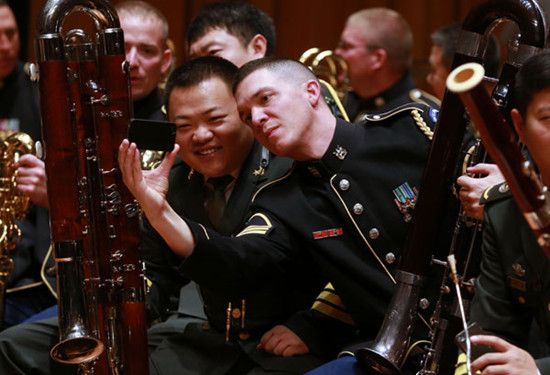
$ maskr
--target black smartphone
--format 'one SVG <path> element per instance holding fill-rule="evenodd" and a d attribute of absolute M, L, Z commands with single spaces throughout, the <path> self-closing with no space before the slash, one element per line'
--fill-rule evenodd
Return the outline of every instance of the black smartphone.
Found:
<path fill-rule="evenodd" d="M 129 128 L 128 129 L 128 140 L 136 144 L 139 150 L 164 151 L 172 151 L 175 145 L 176 127 L 175 123 L 168 122 L 138 119 L 131 119 Z"/>
<path fill-rule="evenodd" d="M 484 354 L 497 351 L 494 347 L 487 345 L 471 344 L 471 359 L 472 361 L 476 359 Z M 475 322 L 472 322 L 467 328 L 469 337 L 477 335 L 482 335 L 487 334 L 482 328 L 482 327 Z M 463 330 L 455 336 L 455 342 L 460 349 L 465 353 L 467 353 L 465 331 Z"/>

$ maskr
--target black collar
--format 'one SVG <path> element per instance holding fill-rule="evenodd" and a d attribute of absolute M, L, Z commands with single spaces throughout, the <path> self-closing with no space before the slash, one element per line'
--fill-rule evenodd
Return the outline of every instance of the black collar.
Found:
<path fill-rule="evenodd" d="M 331 142 L 324 155 L 320 160 L 314 160 L 299 162 L 297 162 L 297 169 L 302 173 L 310 176 L 316 178 L 331 177 L 339 170 L 353 148 L 353 143 L 355 139 L 355 131 L 357 125 L 350 123 L 338 118 L 336 121 L 335 131 Z"/>

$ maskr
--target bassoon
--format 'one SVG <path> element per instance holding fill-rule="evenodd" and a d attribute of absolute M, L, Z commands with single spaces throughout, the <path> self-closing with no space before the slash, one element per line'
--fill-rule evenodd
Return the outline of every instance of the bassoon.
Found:
<path fill-rule="evenodd" d="M 124 374 L 139 375 L 148 373 L 148 359 L 145 312 L 144 269 L 139 247 L 139 207 L 123 183 L 117 160 L 118 146 L 126 136 L 132 109 L 130 98 L 129 65 L 125 58 L 123 33 L 116 12 L 107 0 L 47 0 L 38 18 L 38 35 L 36 42 L 39 70 L 39 86 L 52 241 L 57 268 L 60 342 L 51 350 L 51 357 L 60 362 L 79 364 L 87 374 Z M 94 36 L 80 29 L 62 30 L 64 19 L 73 12 L 83 12 L 91 17 L 96 28 Z"/>
<path fill-rule="evenodd" d="M 401 374 L 400 368 L 405 360 L 416 319 L 421 291 L 430 268 L 432 255 L 435 251 L 437 235 L 440 231 L 455 175 L 455 171 L 467 121 L 464 108 L 457 94 L 446 91 L 439 116 L 420 191 L 413 215 L 412 225 L 405 246 L 399 268 L 396 275 L 397 289 L 390 303 L 381 328 L 373 344 L 368 348 L 362 348 L 357 351 L 356 357 L 360 364 L 383 374 Z M 453 68 L 468 62 L 482 62 L 487 42 L 486 34 L 496 22 L 507 20 L 515 22 L 520 30 L 517 60 L 520 62 L 544 47 L 546 31 L 543 13 L 535 0 L 485 0 L 470 11 L 463 23 L 452 66 Z M 513 65 L 502 69 L 508 79 L 514 75 L 510 73 L 517 68 Z M 510 83 L 502 81 L 496 85 L 503 89 L 510 87 Z"/>
<path fill-rule="evenodd" d="M 539 245 L 550 260 L 550 200 L 547 189 L 542 185 L 532 164 L 526 160 L 517 141 L 517 138 L 511 127 L 500 113 L 491 99 L 480 84 L 480 76 L 484 74 L 484 69 L 480 64 L 470 63 L 458 67 L 452 71 L 447 80 L 447 86 L 449 90 L 459 95 L 480 133 L 489 154 L 499 166 L 514 197 L 528 224 L 535 234 Z"/>

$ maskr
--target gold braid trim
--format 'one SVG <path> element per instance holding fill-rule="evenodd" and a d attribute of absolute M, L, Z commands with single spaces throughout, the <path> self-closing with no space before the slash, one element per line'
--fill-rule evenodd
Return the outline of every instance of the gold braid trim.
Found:
<path fill-rule="evenodd" d="M 411 111 L 412 116 L 420 130 L 425 134 L 430 141 L 432 140 L 433 136 L 433 132 L 427 125 L 417 109 Z"/>

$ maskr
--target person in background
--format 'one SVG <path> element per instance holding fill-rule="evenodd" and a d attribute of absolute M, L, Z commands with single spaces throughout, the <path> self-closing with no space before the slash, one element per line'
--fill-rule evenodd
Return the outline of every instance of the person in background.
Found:
<path fill-rule="evenodd" d="M 214 231 L 177 214 L 166 200 L 166 183 L 156 184 L 136 166 L 138 159 L 136 146 L 125 141 L 121 144 L 119 159 L 125 182 L 141 205 L 151 224 L 163 238 L 173 252 L 184 259 L 179 269 L 185 276 L 215 292 L 239 295 L 255 292 L 296 266 L 304 273 L 312 271 L 312 262 L 333 283 L 355 324 L 349 328 L 358 334 L 358 339 L 374 338 L 378 330 L 395 287 L 392 274 L 396 269 L 408 226 L 403 214 L 395 204 L 395 187 L 407 181 L 406 185 L 418 186 L 430 147 L 428 130 L 434 126 L 429 107 L 419 104 L 412 104 L 398 108 L 383 118 L 369 117 L 369 123 L 351 124 L 336 118 L 322 98 L 320 84 L 308 68 L 291 59 L 265 58 L 248 62 L 239 71 L 234 89 L 240 116 L 252 129 L 257 139 L 274 153 L 297 160 L 291 173 L 260 190 L 254 197 L 254 211 L 247 221 L 247 225 L 236 237 L 223 237 Z M 176 158 L 172 151 L 157 172 L 164 175 Z M 418 114 L 422 120 L 412 118 L 411 111 Z M 373 183 L 362 184 L 365 179 Z"/>
<path fill-rule="evenodd" d="M 14 268 L 7 278 L 7 290 L 5 296 L 5 310 L 4 321 L 0 323 L 0 327 L 8 327 L 19 323 L 48 307 L 55 304 L 56 300 L 45 284 L 45 280 L 51 282 L 55 280 L 51 275 L 41 274 L 41 268 L 48 251 L 50 242 L 48 210 L 41 194 L 33 189 L 33 180 L 42 182 L 45 191 L 45 174 L 40 169 L 40 161 L 33 155 L 27 154 L 17 163 L 13 165 L 17 172 L 17 188 L 34 202 L 24 220 L 16 222 L 22 232 L 22 238 L 14 250 L 2 253 L 12 259 Z M 0 132 L 3 139 L 15 132 L 26 132 L 35 142 L 41 139 L 41 125 L 37 85 L 24 73 L 24 65 L 18 58 L 20 47 L 19 31 L 13 11 L 5 0 L 0 0 Z M 51 267 L 54 262 L 50 262 L 45 268 Z M 8 179 L 12 176 L 1 176 Z"/>
<path fill-rule="evenodd" d="M 526 350 L 531 333 L 531 322 L 535 320 L 545 343 L 549 343 L 550 327 L 550 314 L 548 308 L 550 299 L 549 274 L 547 270 L 550 264 L 547 256 L 538 245 L 534 234 L 511 194 L 507 185 L 503 184 L 493 187 L 485 193 L 485 226 L 483 237 L 481 273 L 476 282 L 476 291 L 471 308 L 470 321 L 478 323 L 488 334 L 471 337 L 472 345 L 489 345 L 495 350 L 472 361 L 472 372 L 508 374 L 550 374 L 550 359 L 547 355 L 537 359 Z M 550 159 L 547 154 L 550 143 L 550 127 L 548 121 L 550 110 L 550 52 L 544 51 L 524 62 L 517 75 L 514 91 L 514 108 L 511 112 L 512 121 L 522 143 L 526 146 L 537 165 L 542 183 L 550 187 Z"/>
<path fill-rule="evenodd" d="M 356 12 L 350 15 L 341 34 L 339 43 L 334 52 L 345 59 L 349 67 L 349 82 L 353 91 L 348 94 L 345 107 L 350 119 L 356 122 L 361 120 L 363 115 L 368 114 L 384 113 L 400 105 L 410 102 L 423 102 L 435 108 L 440 107 L 437 99 L 417 88 L 412 79 L 411 73 L 413 36 L 408 24 L 401 14 L 393 10 L 385 8 L 368 8 Z"/>
<path fill-rule="evenodd" d="M 446 88 L 446 80 L 451 70 L 454 56 L 461 28 L 461 23 L 454 23 L 438 29 L 431 34 L 432 44 L 429 60 L 430 64 L 430 72 L 426 78 L 427 82 L 432 88 L 439 100 L 443 100 Z M 459 197 L 465 212 L 468 216 L 483 221 L 483 206 L 479 203 L 483 191 L 489 187 L 503 181 L 503 177 L 499 169 L 495 164 L 487 163 L 477 163 L 464 170 L 464 174 L 457 179 L 457 184 L 460 188 Z M 500 51 L 498 40 L 491 34 L 488 38 L 488 46 L 483 63 L 486 69 L 486 75 L 490 77 L 497 77 L 500 64 Z M 472 153 L 473 149 L 469 149 L 468 153 Z M 476 134 L 475 129 L 471 133 Z"/>

